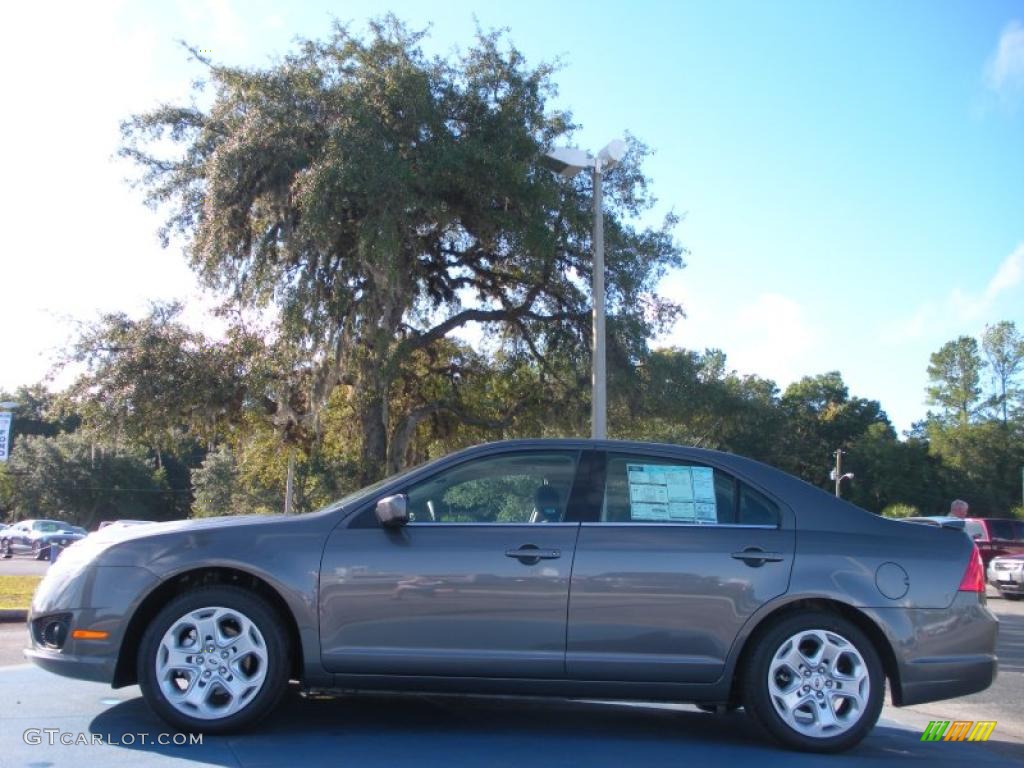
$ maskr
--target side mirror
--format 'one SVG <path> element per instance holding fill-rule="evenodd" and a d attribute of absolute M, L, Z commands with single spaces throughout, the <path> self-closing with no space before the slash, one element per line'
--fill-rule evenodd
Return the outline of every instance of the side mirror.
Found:
<path fill-rule="evenodd" d="M 408 523 L 409 519 L 407 504 L 407 497 L 403 494 L 397 494 L 379 499 L 375 508 L 377 517 L 383 526 L 389 528 L 396 528 Z"/>

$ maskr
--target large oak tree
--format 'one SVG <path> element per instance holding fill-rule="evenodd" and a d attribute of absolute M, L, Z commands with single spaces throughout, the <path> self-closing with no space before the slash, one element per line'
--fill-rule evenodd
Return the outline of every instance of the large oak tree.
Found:
<path fill-rule="evenodd" d="M 465 325 L 480 324 L 493 349 L 530 355 L 542 371 L 548 359 L 573 360 L 583 369 L 589 344 L 592 189 L 585 173 L 569 184 L 554 177 L 538 164 L 546 148 L 572 140 L 572 117 L 547 105 L 555 89 L 550 65 L 531 66 L 500 34 L 481 34 L 465 51 L 441 58 L 425 55 L 420 34 L 387 16 L 362 36 L 338 24 L 327 41 L 302 41 L 297 52 L 262 70 L 216 64 L 191 50 L 207 68 L 213 96 L 210 107 L 167 105 L 125 121 L 123 154 L 140 164 L 148 202 L 170 210 L 163 240 L 181 235 L 192 266 L 228 303 L 273 319 L 268 341 L 282 372 L 268 389 L 280 427 L 316 433 L 323 408 L 338 386 L 348 387 L 361 429 L 364 480 L 403 465 L 416 421 L 437 414 L 471 423 L 475 418 L 450 390 L 434 400 L 407 400 L 397 414 L 390 408 L 392 389 L 413 375 L 411 363 Z M 681 265 L 681 249 L 672 241 L 673 215 L 658 229 L 639 226 L 636 217 L 652 203 L 640 164 L 646 150 L 632 139 L 626 161 L 605 176 L 606 238 L 611 343 L 619 350 L 636 350 L 680 313 L 678 305 L 657 295 L 654 288 L 666 268 Z M 166 155 L 166 138 L 178 143 L 182 151 Z"/>

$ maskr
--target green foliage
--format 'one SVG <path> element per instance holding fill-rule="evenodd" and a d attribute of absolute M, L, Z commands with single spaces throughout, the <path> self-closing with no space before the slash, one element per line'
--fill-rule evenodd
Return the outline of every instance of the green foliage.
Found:
<path fill-rule="evenodd" d="M 1020 520 L 1024 520 L 1024 505 L 1018 505 L 1011 508 L 1009 516 L 1015 519 Z"/>
<path fill-rule="evenodd" d="M 944 418 L 965 425 L 976 412 L 981 394 L 980 378 L 984 363 L 979 354 L 977 341 L 973 337 L 962 336 L 947 343 L 931 356 L 927 371 L 930 382 L 928 389 L 928 403 L 942 407 Z"/>
<path fill-rule="evenodd" d="M 214 102 L 209 110 L 169 105 L 125 122 L 123 154 L 139 164 L 149 203 L 169 206 L 166 232 L 183 236 L 193 269 L 240 314 L 258 308 L 272 323 L 274 371 L 262 396 L 272 404 L 272 420 L 290 442 L 307 448 L 319 440 L 323 417 L 336 387 L 350 387 L 350 407 L 361 431 L 359 476 L 366 481 L 405 464 L 410 438 L 428 416 L 467 426 L 494 423 L 490 415 L 472 410 L 477 366 L 467 365 L 438 392 L 417 386 L 423 358 L 447 358 L 445 335 L 471 323 L 485 324 L 489 337 L 517 370 L 524 356 L 545 371 L 547 386 L 563 380 L 550 372 L 564 361 L 585 358 L 589 344 L 592 191 L 585 174 L 566 184 L 540 166 L 542 155 L 551 145 L 571 140 L 571 117 L 547 106 L 555 87 L 550 65 L 529 66 L 520 52 L 497 34 L 480 34 L 471 46 L 447 59 L 427 58 L 420 49 L 421 36 L 390 16 L 373 23 L 365 38 L 338 24 L 327 41 L 302 41 L 299 50 L 263 71 L 209 64 Z M 655 230 L 632 223 L 652 202 L 640 164 L 647 150 L 632 138 L 626 159 L 606 176 L 606 254 L 611 346 L 634 363 L 649 339 L 680 316 L 680 308 L 654 290 L 667 268 L 681 266 L 681 249 L 672 241 L 673 215 Z M 171 160 L 151 153 L 165 137 L 181 144 L 184 152 Z M 523 401 L 512 401 L 504 409 L 517 415 Z"/>
<path fill-rule="evenodd" d="M 192 510 L 193 516 L 202 517 L 231 514 L 235 512 L 234 501 L 238 493 L 238 474 L 233 455 L 227 446 L 221 446 L 208 454 L 200 467 L 193 471 L 192 476 L 194 499 Z"/>
<path fill-rule="evenodd" d="M 990 401 L 1001 415 L 1004 424 L 1008 423 L 1011 404 L 1020 397 L 1021 391 L 1015 384 L 1015 378 L 1024 366 L 1024 340 L 1013 322 L 1002 321 L 990 326 L 986 326 L 982 339 L 982 346 L 992 371 L 995 392 Z"/>
<path fill-rule="evenodd" d="M 98 321 L 84 327 L 64 362 L 84 365 L 85 369 L 58 401 L 64 411 L 80 414 L 86 431 L 102 439 L 125 440 L 154 449 L 160 451 L 182 451 L 192 439 L 208 443 L 224 435 L 228 424 L 237 420 L 248 392 L 246 388 L 257 376 L 253 365 L 261 360 L 259 342 L 233 333 L 226 341 L 216 342 L 180 322 L 180 304 L 155 304 L 144 318 L 136 321 L 121 313 L 103 315 Z"/>
<path fill-rule="evenodd" d="M 892 518 L 903 518 L 920 516 L 920 512 L 917 507 L 909 504 L 899 503 L 887 505 L 881 512 L 882 516 Z"/>
<path fill-rule="evenodd" d="M 9 462 L 9 473 L 14 478 L 10 498 L 14 519 L 43 517 L 66 520 L 88 528 L 103 520 L 123 518 L 158 519 L 173 507 L 168 498 L 174 493 L 166 484 L 160 473 L 153 470 L 143 451 L 137 448 L 94 443 L 82 432 L 47 437 L 36 435 L 22 437 L 14 446 Z"/>

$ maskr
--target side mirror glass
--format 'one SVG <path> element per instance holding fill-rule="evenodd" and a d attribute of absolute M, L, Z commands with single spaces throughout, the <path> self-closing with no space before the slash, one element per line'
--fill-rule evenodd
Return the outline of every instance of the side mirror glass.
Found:
<path fill-rule="evenodd" d="M 392 528 L 399 527 L 408 523 L 409 519 L 407 503 L 407 498 L 403 493 L 381 498 L 376 504 L 375 511 L 379 520 L 384 527 Z"/>

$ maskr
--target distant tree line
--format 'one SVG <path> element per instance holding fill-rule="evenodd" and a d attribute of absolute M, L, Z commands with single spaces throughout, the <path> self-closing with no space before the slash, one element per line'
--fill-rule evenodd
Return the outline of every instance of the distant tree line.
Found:
<path fill-rule="evenodd" d="M 354 418 L 351 389 L 338 389 L 321 412 L 318 439 L 289 447 L 260 396 L 266 376 L 257 356 L 239 355 L 238 339 L 208 339 L 184 326 L 174 307 L 156 307 L 147 317 L 136 321 L 120 315 L 103 318 L 81 337 L 73 357 L 101 348 L 105 354 L 63 392 L 49 392 L 40 385 L 1 395 L 18 403 L 11 460 L 0 471 L 0 514 L 9 519 L 31 516 L 61 517 L 86 526 L 117 518 L 171 519 L 177 516 L 281 512 L 289 457 L 294 457 L 295 510 L 313 510 L 365 482 L 360 422 Z M 610 370 L 610 432 L 612 436 L 702 446 L 735 452 L 770 463 L 828 490 L 833 450 L 844 449 L 844 469 L 856 473 L 843 496 L 866 509 L 895 516 L 947 513 L 952 498 L 967 499 L 973 515 L 1020 515 L 1021 468 L 1024 463 L 1024 398 L 1020 384 L 1024 347 L 1013 322 L 988 327 L 980 345 L 970 336 L 950 341 L 930 357 L 928 396 L 935 407 L 901 439 L 878 402 L 851 395 L 838 371 L 805 377 L 780 391 L 773 381 L 728 370 L 726 356 L 719 350 L 646 349 L 636 358 L 617 358 Z M 539 398 L 509 414 L 500 408 L 506 390 L 541 378 L 538 362 L 481 354 L 460 341 L 444 341 L 444 364 L 424 365 L 395 389 L 389 407 L 401 413 L 424 395 L 450 389 L 455 370 L 467 412 L 486 415 L 467 421 L 439 409 L 418 421 L 402 467 L 481 441 L 516 437 L 588 434 L 587 359 L 550 363 L 549 374 L 574 383 L 575 396 L 556 401 Z M 382 464 L 371 479 L 389 470 Z"/>

